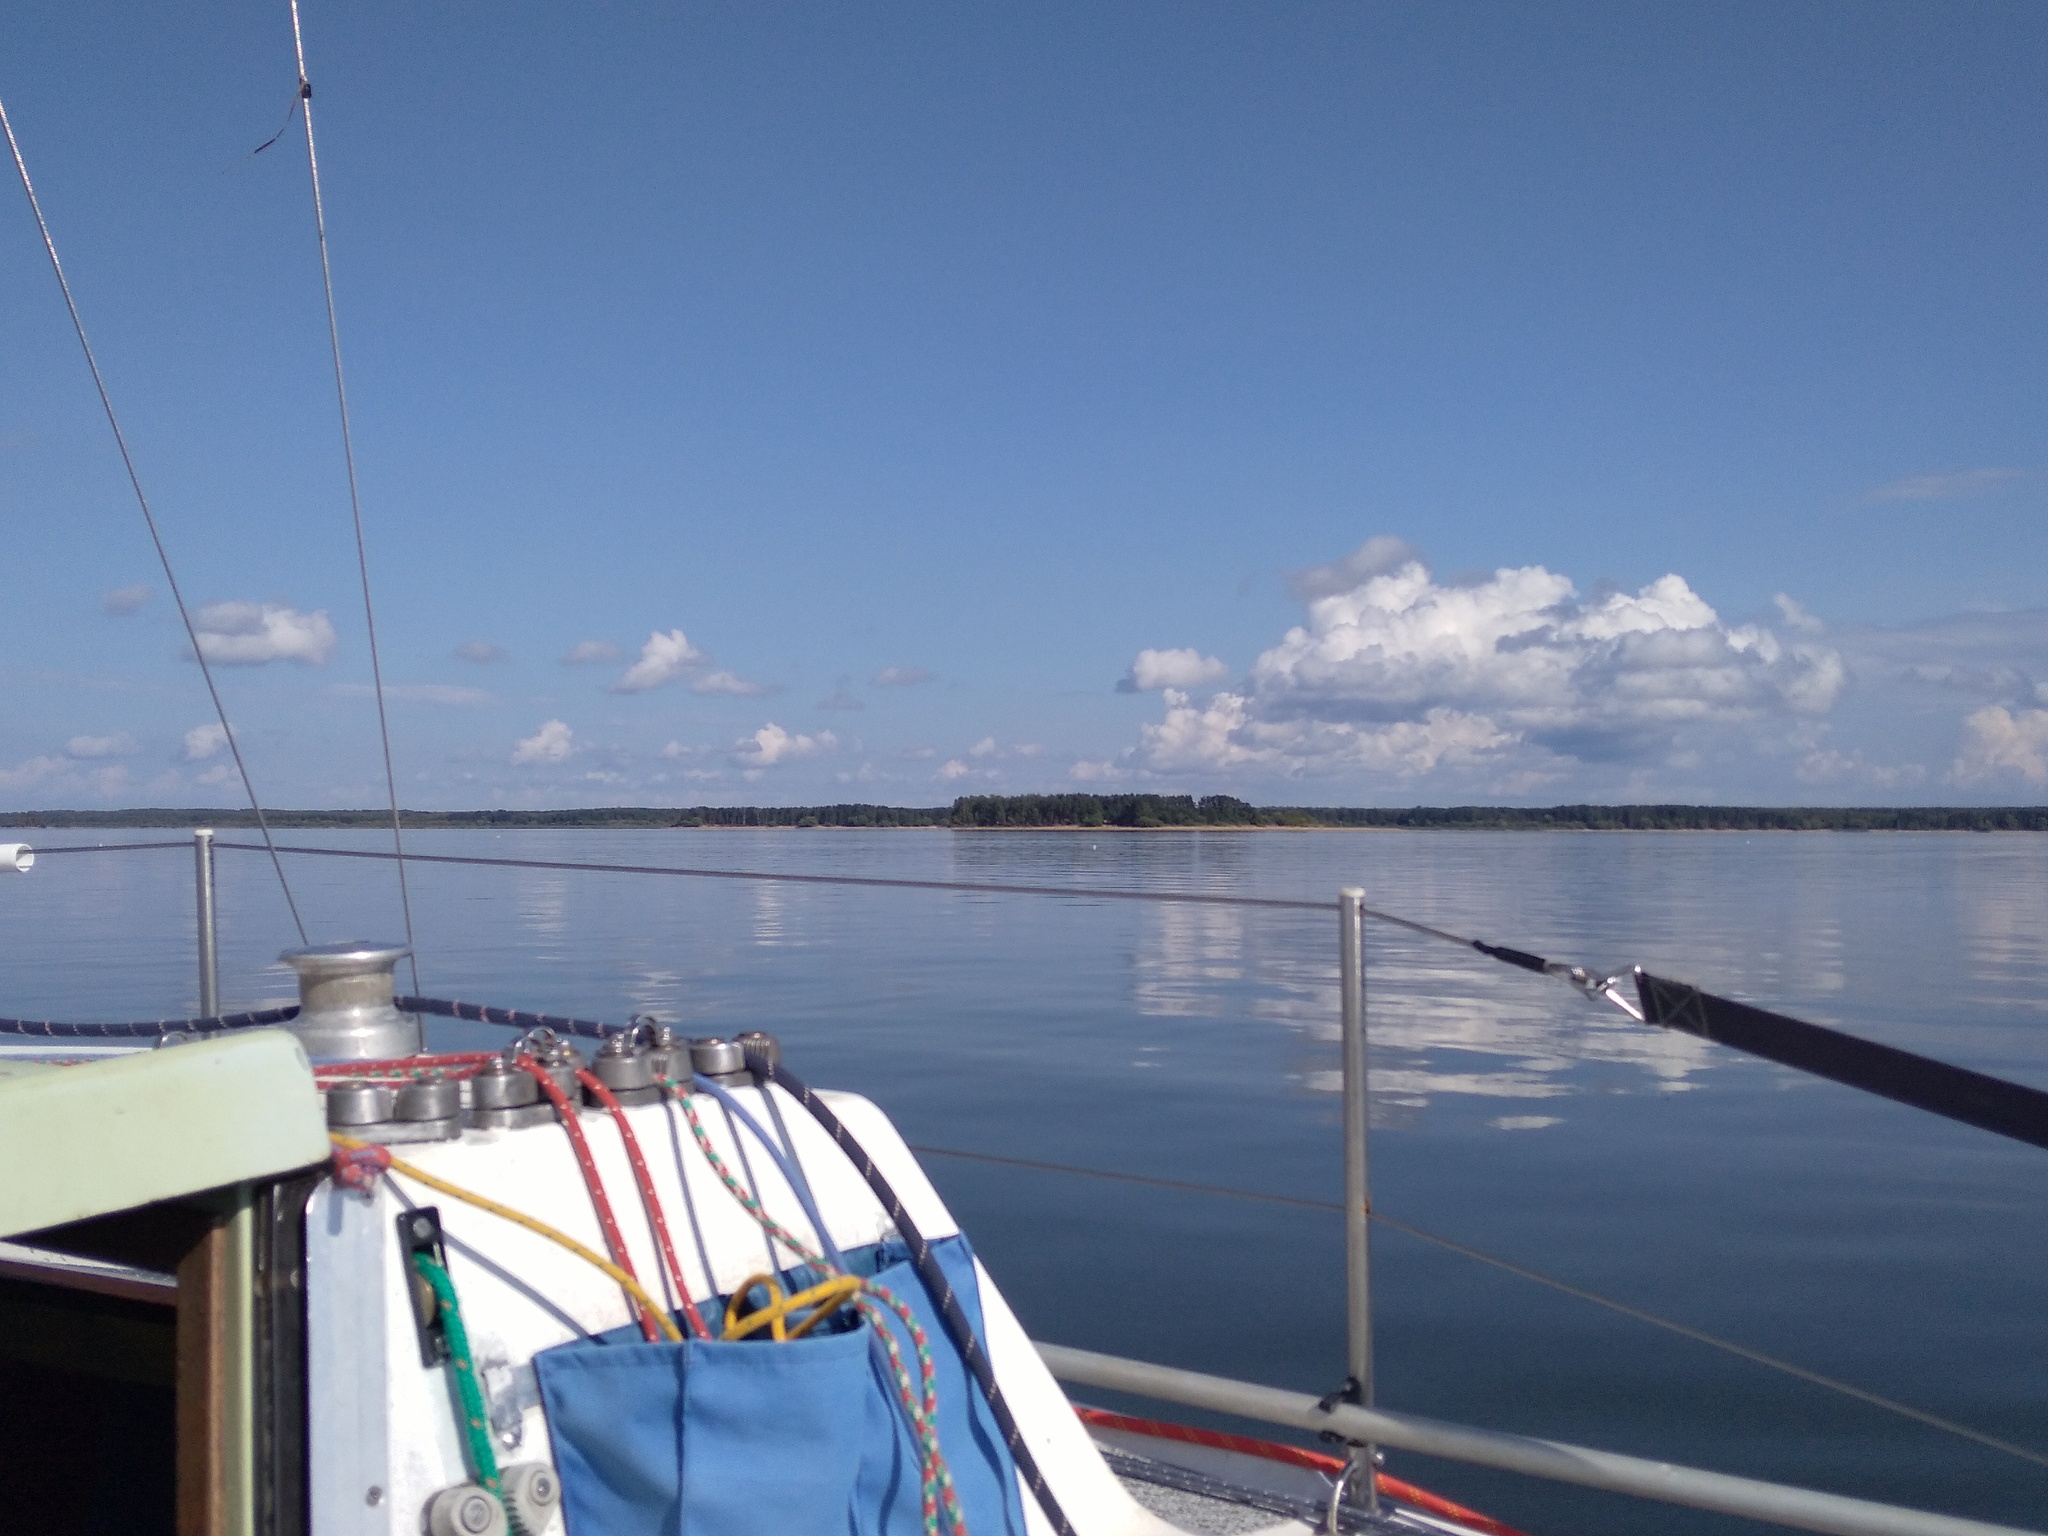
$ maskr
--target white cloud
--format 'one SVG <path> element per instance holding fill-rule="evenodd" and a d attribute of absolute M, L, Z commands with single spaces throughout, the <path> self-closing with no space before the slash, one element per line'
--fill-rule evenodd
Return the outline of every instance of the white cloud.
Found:
<path fill-rule="evenodd" d="M 2009 467 L 1988 467 L 1959 471 L 1923 474 L 1907 477 L 1880 487 L 1869 493 L 1870 501 L 1926 501 L 1959 499 L 1991 493 L 2022 477 L 2025 471 Z"/>
<path fill-rule="evenodd" d="M 307 613 L 281 604 L 229 601 L 204 605 L 192 616 L 201 652 L 209 662 L 225 665 L 259 665 L 280 659 L 304 664 L 321 665 L 328 661 L 337 639 L 326 609 Z"/>
<path fill-rule="evenodd" d="M 1804 633 L 1817 634 L 1825 631 L 1825 625 L 1794 598 L 1784 593 L 1776 593 L 1773 600 L 1788 628 Z"/>
<path fill-rule="evenodd" d="M 463 686 L 434 684 L 387 684 L 383 691 L 388 700 L 460 707 L 476 707 L 492 702 L 493 696 L 487 691 Z M 375 688 L 370 684 L 348 683 L 335 685 L 331 691 L 338 696 L 357 698 L 375 697 Z"/>
<path fill-rule="evenodd" d="M 943 781 L 952 781 L 966 776 L 972 771 L 966 762 L 957 758 L 947 760 L 937 771 L 935 777 Z"/>
<path fill-rule="evenodd" d="M 711 748 L 687 746 L 679 741 L 671 740 L 661 748 L 660 755 L 665 759 L 679 761 L 700 757 L 708 754 Z"/>
<path fill-rule="evenodd" d="M 1305 602 L 1356 589 L 1370 579 L 1421 559 L 1420 553 L 1403 539 L 1381 534 L 1367 540 L 1340 560 L 1294 573 L 1288 579 L 1297 596 Z"/>
<path fill-rule="evenodd" d="M 66 741 L 65 754 L 72 759 L 95 759 L 131 755 L 138 750 L 135 741 L 124 732 L 103 736 L 75 736 Z"/>
<path fill-rule="evenodd" d="M 1229 674 L 1229 666 L 1218 658 L 1205 656 L 1193 648 L 1141 650 L 1133 661 L 1130 672 L 1116 684 L 1118 692 L 1133 693 L 1171 688 L 1194 688 L 1223 681 Z"/>
<path fill-rule="evenodd" d="M 578 642 L 560 658 L 560 665 L 573 666 L 611 663 L 617 661 L 622 654 L 619 647 L 605 640 L 586 639 Z"/>
<path fill-rule="evenodd" d="M 702 653 L 692 646 L 680 628 L 665 632 L 653 631 L 642 648 L 639 658 L 608 690 L 615 693 L 629 693 L 649 690 L 671 681 L 693 664 L 703 659 Z"/>
<path fill-rule="evenodd" d="M 1123 776 L 1124 770 L 1115 762 L 1107 759 L 1095 760 L 1083 760 L 1074 762 L 1069 771 L 1070 777 L 1079 782 L 1097 782 Z"/>
<path fill-rule="evenodd" d="M 510 758 L 512 764 L 560 763 L 577 751 L 571 728 L 557 718 L 545 721 L 533 736 L 518 741 Z"/>
<path fill-rule="evenodd" d="M 1152 771 L 1257 767 L 1279 772 L 1365 770 L 1407 777 L 1492 762 L 1527 770 L 1555 761 L 1668 761 L 1687 735 L 1828 712 L 1847 680 L 1839 654 L 1807 638 L 1788 643 L 1761 625 L 1729 626 L 1678 575 L 1665 575 L 1632 594 L 1613 590 L 1581 602 L 1570 579 L 1539 566 L 1497 570 L 1488 578 L 1440 584 L 1416 557 L 1387 564 L 1404 547 L 1373 540 L 1339 564 L 1297 576 L 1298 590 L 1323 593 L 1307 600 L 1307 619 L 1258 658 L 1245 685 L 1199 702 L 1188 688 L 1167 687 L 1163 719 L 1143 727 L 1133 761 Z M 1334 585 L 1361 570 L 1368 573 L 1349 588 Z"/>
<path fill-rule="evenodd" d="M 477 664 L 489 664 L 503 662 L 509 659 L 505 649 L 495 644 L 479 639 L 473 639 L 455 647 L 453 653 L 455 658 Z"/>
<path fill-rule="evenodd" d="M 61 758 L 42 755 L 26 760 L 12 769 L 0 769 L 0 790 L 15 790 L 27 788 L 68 769 L 69 765 Z"/>
<path fill-rule="evenodd" d="M 185 757 L 187 761 L 202 761 L 219 753 L 227 744 L 227 731 L 216 721 L 197 726 L 186 732 L 183 739 Z"/>
<path fill-rule="evenodd" d="M 153 595 L 153 588 L 146 582 L 107 590 L 101 594 L 102 610 L 109 615 L 126 615 L 137 611 L 149 603 Z"/>
<path fill-rule="evenodd" d="M 782 762 L 834 751 L 838 745 L 838 738 L 829 729 L 814 736 L 792 733 L 771 721 L 751 735 L 737 739 L 732 755 L 735 761 L 746 767 L 757 770 Z"/>
<path fill-rule="evenodd" d="M 986 736 L 974 744 L 969 750 L 969 755 L 978 758 L 994 756 L 998 748 L 994 736 Z"/>
<path fill-rule="evenodd" d="M 2048 709 L 2011 710 L 1994 704 L 1973 712 L 1963 720 L 1964 737 L 1949 776 L 1956 782 L 1966 784 L 2013 773 L 2030 785 L 2048 784 Z"/>
<path fill-rule="evenodd" d="M 702 695 L 719 695 L 745 697 L 756 697 L 776 691 L 772 686 L 741 678 L 730 671 L 716 670 L 693 680 L 689 686 L 692 692 Z"/>
<path fill-rule="evenodd" d="M 1863 628 L 1840 632 L 1835 638 L 1858 681 L 1902 684 L 1913 690 L 1929 688 L 2008 705 L 2048 704 L 2048 685 L 2036 680 L 2048 675 L 2048 611 L 2029 611 L 1956 615 L 1892 629 Z"/>
<path fill-rule="evenodd" d="M 232 765 L 224 762 L 216 765 L 195 775 L 195 783 L 200 785 L 215 786 L 233 783 L 238 777 Z"/>
<path fill-rule="evenodd" d="M 933 680 L 934 674 L 927 669 L 919 666 L 890 666 L 877 673 L 872 680 L 872 685 L 880 687 L 911 687 Z"/>

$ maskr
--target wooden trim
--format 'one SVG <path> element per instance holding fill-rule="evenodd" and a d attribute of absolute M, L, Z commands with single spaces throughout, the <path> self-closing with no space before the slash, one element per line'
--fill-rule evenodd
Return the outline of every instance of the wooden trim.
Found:
<path fill-rule="evenodd" d="M 217 1219 L 208 1225 L 177 1265 L 177 1536 L 227 1536 L 226 1446 L 228 1381 L 226 1344 L 228 1269 L 228 1233 L 225 1221 Z"/>

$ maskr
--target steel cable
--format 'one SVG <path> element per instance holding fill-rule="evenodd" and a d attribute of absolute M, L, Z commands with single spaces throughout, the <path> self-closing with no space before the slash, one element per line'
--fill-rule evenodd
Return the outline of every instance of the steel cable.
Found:
<path fill-rule="evenodd" d="M 1475 1261 L 1734 1356 L 2040 1466 L 2048 1467 L 2048 1455 L 1590 1290 L 1374 1210 L 1369 1213 L 1374 1222 Z M 1045 1172 L 1341 1214 L 1344 1206 L 1337 1202 L 913 1143 L 911 1152 L 1039 1172 Z M 130 1024 L 74 1024 L 0 1018 L 0 1032 L 54 1038 L 144 1038 L 169 1032 L 214 1032 L 286 1022 L 298 1014 L 296 1006 L 208 1019 L 189 1019 Z M 402 1010 L 517 1027 L 542 1027 L 603 1039 L 610 1027 L 591 1021 L 493 1008 L 447 1000 L 403 997 L 394 1000 Z"/>
<path fill-rule="evenodd" d="M 1491 1267 L 1778 1372 L 2043 1467 L 2048 1467 L 2047 1455 L 1724 1338 L 1631 1305 L 1372 1209 L 1368 1214 L 1373 1222 Z M 910 1144 L 908 1149 L 922 1156 L 940 1156 L 1026 1170 L 1080 1176 L 1155 1188 L 1342 1214 L 1345 1207 L 1337 1202 L 933 1146 Z"/>
<path fill-rule="evenodd" d="M 189 612 L 98 363 L 23 156 L 4 106 L 0 101 L 0 131 L 4 133 L 11 154 L 122 461 L 220 725 L 268 851 L 301 943 L 310 943 L 239 744 L 236 739 L 198 633 Z"/>
<path fill-rule="evenodd" d="M 290 7 L 305 139 L 342 440 L 384 768 L 386 775 L 399 888 L 413 991 L 421 990 L 391 745 L 347 396 L 314 130 L 312 92 L 307 72 L 298 0 L 291 0 Z"/>

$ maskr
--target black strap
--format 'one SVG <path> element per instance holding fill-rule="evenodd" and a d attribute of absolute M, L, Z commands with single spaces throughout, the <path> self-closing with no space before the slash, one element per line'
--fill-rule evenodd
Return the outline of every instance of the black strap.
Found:
<path fill-rule="evenodd" d="M 1476 939 L 1471 941 L 1472 948 L 1495 959 L 1541 974 L 1547 974 L 1549 962 L 1543 957 L 1511 947 L 1489 944 Z"/>
<path fill-rule="evenodd" d="M 777 1084 L 803 1104 L 853 1163 L 883 1207 L 910 1252 L 914 1268 L 941 1315 L 949 1335 L 989 1405 L 1024 1482 L 1059 1536 L 1076 1536 L 1036 1462 L 1004 1398 L 987 1355 L 935 1255 L 885 1177 L 853 1135 L 821 1100 L 786 1068 L 751 1049 L 745 1053 L 747 1065 L 758 1077 Z"/>
<path fill-rule="evenodd" d="M 2048 1093 L 1703 992 L 1688 985 L 1637 972 L 1637 986 L 1646 1020 L 2048 1150 Z"/>

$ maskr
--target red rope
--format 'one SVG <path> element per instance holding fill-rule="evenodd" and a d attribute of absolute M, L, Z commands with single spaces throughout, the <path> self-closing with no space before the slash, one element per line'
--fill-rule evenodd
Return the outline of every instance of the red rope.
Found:
<path fill-rule="evenodd" d="M 607 1085 L 589 1069 L 578 1069 L 577 1076 L 579 1081 L 611 1115 L 617 1125 L 663 1260 L 672 1279 L 675 1292 L 692 1332 L 702 1339 L 711 1338 L 709 1330 L 691 1301 L 661 1203 L 636 1135 L 622 1106 Z"/>
<path fill-rule="evenodd" d="M 1223 1450 L 1310 1470 L 1332 1477 L 1340 1475 L 1348 1465 L 1343 1459 L 1293 1446 L 1227 1433 L 1121 1414 L 1102 1409 L 1077 1405 L 1074 1412 L 1087 1425 L 1165 1440 Z M 1378 1491 L 1383 1495 L 1460 1524 L 1481 1536 L 1525 1536 L 1520 1530 L 1383 1472 L 1374 1474 Z"/>
<path fill-rule="evenodd" d="M 466 1052 L 462 1053 L 424 1054 L 409 1057 L 349 1062 L 323 1063 L 315 1068 L 316 1085 L 323 1088 L 345 1081 L 405 1081 L 420 1073 L 435 1070 L 450 1080 L 461 1080 L 475 1075 L 497 1052 Z"/>
<path fill-rule="evenodd" d="M 514 1063 L 534 1077 L 555 1108 L 579 1163 L 606 1241 L 615 1263 L 628 1274 L 638 1278 L 586 1139 L 580 1126 L 576 1108 L 549 1072 L 530 1057 L 520 1056 Z M 628 1307 L 638 1321 L 647 1343 L 659 1342 L 661 1336 L 652 1317 L 648 1316 L 627 1292 Z"/>

